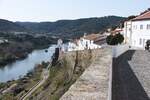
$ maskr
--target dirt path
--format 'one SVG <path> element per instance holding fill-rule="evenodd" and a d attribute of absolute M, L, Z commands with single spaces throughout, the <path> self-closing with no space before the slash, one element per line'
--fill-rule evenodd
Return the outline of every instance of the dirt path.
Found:
<path fill-rule="evenodd" d="M 25 95 L 20 98 L 20 100 L 25 100 L 37 89 L 46 81 L 49 76 L 49 70 L 47 69 L 43 69 L 43 71 L 41 77 L 41 81 L 40 81 L 29 90 Z"/>

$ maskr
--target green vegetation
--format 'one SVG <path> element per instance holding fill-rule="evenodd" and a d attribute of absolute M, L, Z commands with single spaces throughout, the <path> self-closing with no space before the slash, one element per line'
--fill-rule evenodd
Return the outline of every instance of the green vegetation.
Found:
<path fill-rule="evenodd" d="M 42 22 L 38 23 L 26 22 L 17 22 L 17 24 L 18 24 L 33 32 L 38 33 L 48 33 L 52 35 L 58 36 L 62 38 L 70 38 L 84 36 L 82 35 L 86 32 L 87 33 L 97 33 L 105 31 L 108 28 L 110 28 L 114 26 L 118 26 L 120 22 L 124 20 L 126 18 L 114 16 L 105 16 L 107 17 L 93 18 L 88 18 L 73 20 L 61 20 L 54 22 Z"/>
<path fill-rule="evenodd" d="M 47 33 L 52 36 L 56 36 L 60 38 L 71 38 L 83 36 L 83 33 L 100 33 L 104 31 L 108 28 L 115 27 L 113 26 L 118 26 L 120 22 L 121 22 L 125 19 L 124 17 L 112 16 L 105 16 L 107 17 L 91 18 L 86 18 L 74 20 L 61 20 L 54 22 L 39 22 L 41 23 L 33 22 L 13 22 L 6 20 L 4 20 L 0 19 L 0 32 L 11 33 L 15 32 L 19 32 L 35 34 L 41 33 L 42 34 Z"/>
<path fill-rule="evenodd" d="M 124 40 L 124 38 L 122 34 L 118 33 L 119 34 L 111 35 L 107 36 L 106 40 L 107 44 L 112 45 L 116 45 L 121 44 Z"/>
<path fill-rule="evenodd" d="M 19 42 L 11 41 L 12 42 L 1 44 L 0 45 L 0 65 L 2 66 L 7 64 L 8 63 L 20 58 L 25 58 L 29 52 L 31 52 L 33 50 L 32 46 L 33 45 L 27 42 L 21 42 L 23 43 Z"/>
<path fill-rule="evenodd" d="M 17 59 L 25 58 L 32 50 L 42 48 L 48 47 L 51 44 L 56 43 L 57 39 L 60 38 L 64 39 L 67 41 L 69 39 L 81 37 L 85 32 L 89 34 L 92 33 L 100 33 L 104 31 L 109 28 L 118 26 L 120 22 L 121 21 L 125 19 L 123 17 L 111 16 L 106 16 L 108 17 L 94 18 L 89 18 L 74 20 L 62 20 L 54 22 L 43 22 L 39 23 L 23 22 L 13 22 L 5 20 L 0 19 L 0 37 L 1 37 L 8 40 L 10 42 L 6 43 L 0 44 L 0 65 L 4 65 Z M 50 76 L 44 85 L 39 88 L 33 95 L 34 96 L 30 97 L 32 99 L 37 98 L 34 100 L 41 99 L 45 99 L 47 98 L 51 100 L 56 100 L 60 98 L 69 88 L 92 62 L 94 55 L 93 57 L 92 51 L 88 50 L 87 51 L 75 52 L 70 52 L 69 54 L 65 55 L 57 62 L 56 61 L 56 65 L 52 66 L 50 70 Z M 17 99 L 23 95 L 25 93 L 40 80 L 40 77 L 43 67 L 47 65 L 48 64 L 43 63 L 43 64 L 27 74 L 25 77 L 15 81 L 8 82 L 5 84 L 0 84 L 0 91 L 1 91 L 5 90 L 13 85 L 16 85 L 11 90 L 6 93 L 2 94 L 0 94 L 0 100 L 13 100 Z"/>
<path fill-rule="evenodd" d="M 13 87 L 13 88 L 9 90 L 5 93 L 4 94 L 0 94 L 0 100 L 17 100 L 22 96 L 28 91 L 30 91 L 28 90 L 32 88 L 30 87 L 32 87 L 36 84 L 37 84 L 38 81 L 41 80 L 41 74 L 43 70 L 43 68 L 46 68 L 48 64 L 49 63 L 42 62 L 42 64 L 40 64 L 36 67 L 32 71 L 28 72 L 28 74 L 22 78 L 19 79 L 19 80 L 7 82 L 8 83 L 1 83 L 0 86 L 0 91 L 6 90 L 7 89 L 11 87 L 12 85 Z M 15 84 L 17 85 L 14 85 Z"/>
<path fill-rule="evenodd" d="M 56 62 L 56 64 L 51 67 L 50 70 L 50 75 L 48 79 L 43 86 L 42 86 L 31 95 L 30 99 L 35 100 L 39 100 L 43 99 L 48 100 L 59 100 L 59 99 L 69 88 L 81 75 L 84 71 L 91 63 L 95 56 L 94 55 L 94 51 L 88 50 L 84 50 L 86 51 L 81 51 L 66 53 L 68 54 L 63 55 L 62 59 Z"/>
<path fill-rule="evenodd" d="M 4 43 L 0 44 L 0 66 L 3 66 L 7 64 L 16 60 L 17 59 L 25 58 L 28 54 L 28 53 L 32 52 L 32 50 L 36 49 L 40 49 L 49 47 L 51 43 L 52 44 L 56 43 L 57 39 L 56 37 L 54 40 L 54 38 L 47 36 L 41 36 L 35 37 L 34 35 L 26 34 L 16 34 L 18 35 L 7 33 L 0 33 L 0 37 L 4 37 L 3 38 L 8 40 L 9 41 L 8 43 Z"/>
<path fill-rule="evenodd" d="M 0 100 L 17 100 L 13 95 L 13 93 L 6 93 L 8 94 L 4 94 L 3 97 L 0 97 Z"/>
<path fill-rule="evenodd" d="M 19 31 L 19 32 L 22 31 L 20 32 L 25 31 L 27 30 L 23 27 L 13 22 L 7 20 L 1 19 L 0 20 L 0 32 L 10 32 Z"/>

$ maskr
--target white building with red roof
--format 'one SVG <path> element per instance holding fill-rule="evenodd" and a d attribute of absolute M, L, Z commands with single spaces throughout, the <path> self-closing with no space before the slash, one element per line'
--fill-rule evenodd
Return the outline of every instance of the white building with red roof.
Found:
<path fill-rule="evenodd" d="M 150 40 L 150 11 L 148 11 L 140 15 L 135 18 L 125 22 L 124 25 L 124 32 L 123 34 L 125 38 L 125 42 L 128 43 L 133 47 L 144 48 L 146 44 L 146 41 L 149 40 Z"/>

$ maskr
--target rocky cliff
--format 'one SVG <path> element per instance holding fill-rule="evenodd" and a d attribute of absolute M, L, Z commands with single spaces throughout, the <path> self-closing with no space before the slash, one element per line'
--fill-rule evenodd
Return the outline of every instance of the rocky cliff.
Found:
<path fill-rule="evenodd" d="M 69 88 L 82 74 L 89 65 L 95 60 L 96 56 L 96 53 L 100 50 L 83 50 L 85 51 L 80 51 L 64 53 L 61 57 L 56 63 L 56 64 L 51 67 L 50 70 L 50 75 L 48 79 L 45 84 L 41 87 L 34 93 L 30 99 L 37 100 L 58 100 Z"/>

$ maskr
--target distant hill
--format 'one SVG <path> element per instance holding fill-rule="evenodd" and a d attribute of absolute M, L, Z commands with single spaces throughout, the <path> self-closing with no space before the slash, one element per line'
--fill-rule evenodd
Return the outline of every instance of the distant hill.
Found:
<path fill-rule="evenodd" d="M 13 22 L 7 20 L 1 19 L 0 20 L 0 32 L 13 32 L 18 31 L 18 32 L 22 31 L 21 32 L 26 31 L 28 30 L 24 28 L 24 27 L 17 24 Z"/>
<path fill-rule="evenodd" d="M 83 33 L 96 33 L 101 32 L 107 29 L 107 28 L 114 27 L 118 25 L 119 25 L 119 23 L 125 19 L 124 17 L 112 16 L 106 16 L 108 17 L 91 18 L 86 18 L 74 20 L 61 20 L 54 22 L 39 22 L 41 23 L 35 22 L 13 22 L 5 20 L 0 19 L 0 31 L 8 32 L 13 31 L 18 31 L 18 32 L 22 31 L 26 31 L 34 33 L 49 33 L 49 34 L 61 37 L 75 37 L 83 35 Z"/>
<path fill-rule="evenodd" d="M 74 34 L 74 35 L 83 33 L 87 32 L 85 33 L 97 33 L 105 30 L 110 27 L 113 27 L 119 25 L 119 23 L 125 19 L 124 17 L 112 16 L 106 16 L 108 17 L 92 18 L 88 18 L 73 20 L 61 20 L 54 22 L 42 22 L 38 23 L 34 22 L 15 22 L 18 24 L 28 29 L 33 31 L 34 32 L 52 33 L 55 34 L 60 35 L 64 34 L 69 35 Z"/>

